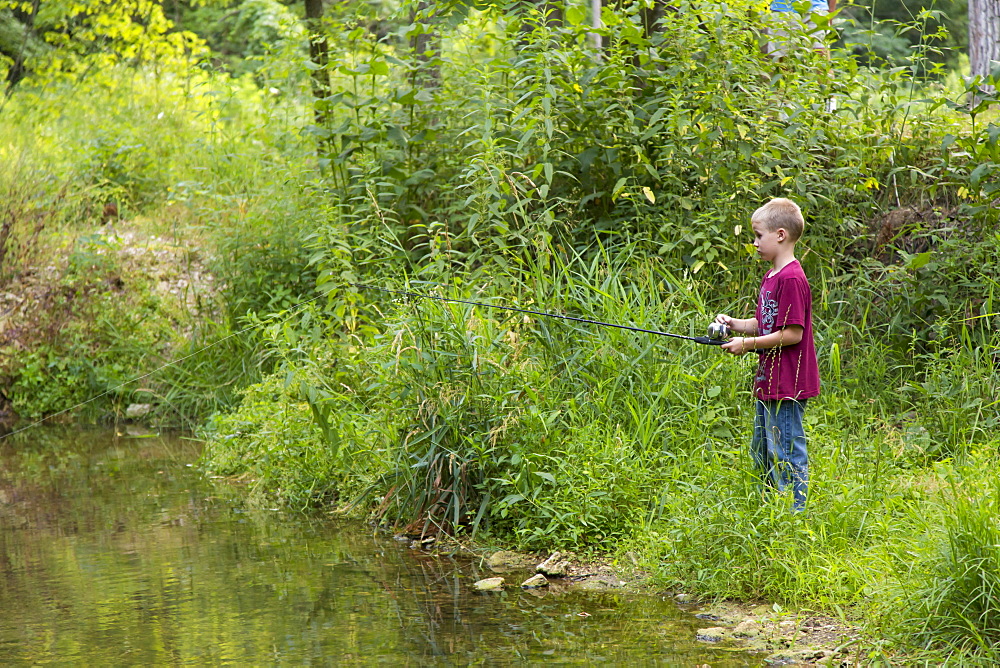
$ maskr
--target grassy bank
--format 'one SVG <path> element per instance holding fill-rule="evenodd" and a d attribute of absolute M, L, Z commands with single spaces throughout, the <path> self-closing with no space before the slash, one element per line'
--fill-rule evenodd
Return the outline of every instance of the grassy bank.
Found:
<path fill-rule="evenodd" d="M 444 34 L 435 62 L 415 58 L 403 44 L 352 28 L 334 36 L 327 115 L 314 116 L 302 81 L 283 88 L 217 75 L 160 77 L 151 72 L 110 72 L 68 88 L 23 86 L 2 110 L 0 183 L 11 228 L 0 273 L 21 320 L 4 320 L 2 371 L 8 407 L 29 420 L 55 415 L 118 420 L 131 404 L 148 403 L 160 425 L 206 423 L 206 469 L 245 480 L 251 499 L 352 512 L 414 532 L 442 532 L 535 550 L 563 547 L 606 554 L 635 553 L 659 584 L 705 596 L 770 601 L 818 609 L 866 621 L 875 657 L 905 651 L 991 660 L 997 640 L 995 503 L 996 339 L 998 136 L 990 100 L 969 109 L 969 89 L 957 79 L 913 80 L 922 68 L 871 70 L 840 53 L 831 63 L 809 52 L 778 67 L 758 52 L 751 7 L 707 7 L 678 16 L 675 34 L 635 33 L 635 22 L 608 24 L 609 47 L 599 60 L 586 48 L 587 25 L 506 17 L 519 39 L 504 42 L 494 15 L 473 13 Z M 751 428 L 750 361 L 672 338 L 382 293 L 358 282 L 700 336 L 716 313 L 749 314 L 761 271 L 749 245 L 749 213 L 777 194 L 800 201 L 808 221 L 800 256 L 813 288 L 823 390 L 805 414 L 812 459 L 810 510 L 792 515 L 784 497 L 760 497 L 744 448 Z"/>
<path fill-rule="evenodd" d="M 946 653 L 956 646 L 990 656 L 992 641 L 982 636 L 994 612 L 990 571 L 995 550 L 991 517 L 996 417 L 992 403 L 994 334 L 969 332 L 967 341 L 943 341 L 924 352 L 911 347 L 897 358 L 883 341 L 860 338 L 841 321 L 818 318 L 824 392 L 806 411 L 812 461 L 810 509 L 800 516 L 789 512 L 787 497 L 761 497 L 745 449 L 751 419 L 748 363 L 690 343 L 432 302 L 378 302 L 378 320 L 332 345 L 317 319 L 287 341 L 287 327 L 272 329 L 273 343 L 286 353 L 285 366 L 270 381 L 251 390 L 238 412 L 216 418 L 211 427 L 208 465 L 217 473 L 249 477 L 254 495 L 303 507 L 319 504 L 376 517 L 414 533 L 445 531 L 529 549 L 565 548 L 615 554 L 633 552 L 661 586 L 711 597 L 774 601 L 863 619 L 888 656 L 917 640 Z M 611 264 L 588 276 L 566 274 L 558 289 L 560 311 L 695 335 L 722 304 L 692 290 L 653 261 L 637 273 Z M 546 304 L 522 292 L 515 303 L 530 307 Z"/>
<path fill-rule="evenodd" d="M 156 421 L 165 425 L 195 425 L 208 414 L 233 405 L 236 390 L 266 373 L 268 363 L 256 356 L 253 329 L 247 330 L 246 313 L 268 313 L 315 295 L 315 277 L 306 267 L 304 218 L 315 212 L 303 181 L 309 178 L 308 148 L 298 141 L 295 129 L 301 111 L 287 101 L 279 105 L 251 83 L 210 76 L 176 77 L 121 69 L 77 83 L 22 88 L 2 107 L 0 192 L 4 192 L 0 279 L 6 291 L 0 361 L 7 409 L 28 421 L 58 414 L 65 419 L 120 420 L 131 403 L 152 404 Z"/>

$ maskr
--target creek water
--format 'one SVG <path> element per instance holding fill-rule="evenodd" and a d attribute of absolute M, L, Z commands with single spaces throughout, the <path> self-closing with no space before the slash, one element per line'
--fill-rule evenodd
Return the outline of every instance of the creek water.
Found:
<path fill-rule="evenodd" d="M 567 664 L 762 665 L 759 656 L 697 644 L 694 630 L 707 625 L 660 596 L 571 590 L 531 592 L 516 588 L 497 594 L 476 594 L 469 587 L 476 579 L 492 575 L 472 560 L 430 556 L 361 525 L 269 509 L 249 510 L 230 484 L 207 478 L 197 470 L 198 442 L 177 437 L 135 437 L 109 430 L 70 430 L 37 427 L 0 441 L 0 665 L 284 665 L 288 664 L 363 665 L 381 664 L 424 665 L 543 663 Z"/>

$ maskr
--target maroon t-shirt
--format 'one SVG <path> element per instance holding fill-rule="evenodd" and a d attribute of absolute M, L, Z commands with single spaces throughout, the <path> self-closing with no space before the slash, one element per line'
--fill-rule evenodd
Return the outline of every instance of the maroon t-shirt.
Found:
<path fill-rule="evenodd" d="M 800 264 L 796 259 L 776 272 L 765 274 L 760 291 L 756 313 L 759 337 L 792 325 L 803 326 L 803 337 L 799 343 L 760 351 L 758 369 L 754 381 L 754 392 L 756 397 L 763 400 L 804 399 L 817 396 L 820 390 L 820 381 L 812 330 L 811 289 Z"/>

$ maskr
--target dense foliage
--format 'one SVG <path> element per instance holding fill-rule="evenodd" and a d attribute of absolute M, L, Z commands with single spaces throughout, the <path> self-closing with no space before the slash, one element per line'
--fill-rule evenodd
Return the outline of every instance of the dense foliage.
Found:
<path fill-rule="evenodd" d="M 635 550 L 662 582 L 710 596 L 766 598 L 869 618 L 891 649 L 913 641 L 932 651 L 958 647 L 990 657 L 998 641 L 991 571 L 996 544 L 987 506 L 971 502 L 973 488 L 992 500 L 995 438 L 997 235 L 1000 146 L 994 99 L 955 75 L 929 82 L 931 41 L 907 65 L 872 69 L 852 45 L 828 58 L 805 47 L 779 62 L 762 55 L 759 7 L 693 1 L 659 18 L 646 3 L 608 7 L 596 32 L 580 7 L 545 17 L 544 5 L 428 3 L 370 20 L 332 14 L 323 25 L 328 61 L 309 60 L 304 27 L 278 2 L 239 3 L 240 12 L 218 16 L 220 4 L 188 8 L 183 16 L 231 59 L 235 76 L 185 70 L 185 61 L 164 57 L 155 67 L 119 68 L 67 83 L 40 70 L 5 105 L 0 147 L 5 222 L 0 269 L 6 290 L 38 290 L 50 308 L 17 307 L 29 327 L 4 327 L 2 371 L 12 408 L 28 419 L 82 409 L 119 420 L 130 403 L 148 402 L 163 425 L 207 416 L 205 466 L 252 481 L 253 498 L 353 510 L 416 533 L 443 532 L 540 549 Z M 749 313 L 762 268 L 753 261 L 748 215 L 773 195 L 793 197 L 806 211 L 807 231 L 798 253 L 812 282 L 824 392 L 806 411 L 813 465 L 810 511 L 792 516 L 781 497 L 760 497 L 742 445 L 749 431 L 749 361 L 677 340 L 464 305 L 400 297 L 385 288 L 550 311 L 686 334 L 700 334 L 716 312 Z M 136 237 L 154 249 L 182 248 L 185 288 L 129 257 Z M 244 64 L 232 52 L 249 35 Z"/>

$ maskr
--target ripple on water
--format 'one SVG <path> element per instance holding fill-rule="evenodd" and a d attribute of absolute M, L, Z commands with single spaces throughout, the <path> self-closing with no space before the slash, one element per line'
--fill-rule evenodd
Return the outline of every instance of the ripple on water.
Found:
<path fill-rule="evenodd" d="M 176 438 L 121 439 L 112 432 L 34 429 L 0 452 L 0 663 L 162 664 L 387 663 L 449 665 L 456 663 L 645 663 L 726 666 L 762 664 L 756 657 L 697 645 L 693 634 L 702 623 L 658 597 L 599 592 L 507 591 L 487 594 L 472 592 L 471 583 L 487 575 L 471 563 L 427 556 L 358 525 L 265 510 L 245 509 L 222 481 L 205 480 L 191 464 L 198 456 L 197 444 Z"/>

